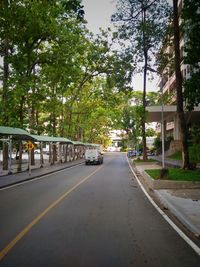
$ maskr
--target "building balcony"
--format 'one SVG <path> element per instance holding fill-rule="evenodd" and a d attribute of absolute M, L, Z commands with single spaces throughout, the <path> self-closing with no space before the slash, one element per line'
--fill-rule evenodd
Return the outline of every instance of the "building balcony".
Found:
<path fill-rule="evenodd" d="M 175 85 L 176 80 L 175 73 L 172 73 L 174 74 L 170 77 L 169 78 L 167 82 L 165 84 L 163 88 L 163 92 L 165 95 L 166 92 L 170 92 L 170 90 L 173 86 L 174 83 Z"/>

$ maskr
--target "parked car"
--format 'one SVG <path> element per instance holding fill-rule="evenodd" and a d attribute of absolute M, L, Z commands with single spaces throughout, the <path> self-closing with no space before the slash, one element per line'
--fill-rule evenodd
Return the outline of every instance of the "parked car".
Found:
<path fill-rule="evenodd" d="M 34 152 L 36 154 L 40 154 L 40 149 L 35 149 Z"/>
<path fill-rule="evenodd" d="M 127 155 L 127 157 L 131 157 L 140 156 L 141 154 L 141 152 L 136 150 L 128 150 Z"/>
<path fill-rule="evenodd" d="M 103 153 L 102 153 L 97 149 L 87 149 L 85 152 L 85 163 L 86 165 L 91 164 L 102 164 L 103 162 Z"/>

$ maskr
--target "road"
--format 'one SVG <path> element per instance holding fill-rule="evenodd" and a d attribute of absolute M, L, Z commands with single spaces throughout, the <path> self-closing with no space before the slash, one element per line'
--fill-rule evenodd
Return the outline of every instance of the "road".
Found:
<path fill-rule="evenodd" d="M 125 267 L 129 266 L 140 267 L 146 266 L 153 267 L 174 267 L 179 266 L 184 267 L 195 267 L 200 266 L 200 257 L 189 246 L 171 227 L 163 218 L 152 205 L 142 191 L 129 168 L 125 154 L 119 153 L 111 153 L 104 156 L 104 164 L 99 166 L 88 166 L 82 165 L 53 174 L 43 178 L 0 191 L 0 267 L 97 267 Z"/>

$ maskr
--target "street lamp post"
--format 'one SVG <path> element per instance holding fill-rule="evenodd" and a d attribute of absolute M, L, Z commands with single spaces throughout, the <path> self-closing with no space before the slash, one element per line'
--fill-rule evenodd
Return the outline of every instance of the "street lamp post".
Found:
<path fill-rule="evenodd" d="M 164 109 L 163 92 L 163 86 L 162 77 L 161 80 L 160 86 L 161 90 L 161 133 L 162 149 L 162 167 L 160 171 L 160 178 L 163 179 L 163 178 L 166 179 L 169 175 L 169 171 L 166 167 L 165 169 L 165 135 L 164 118 Z"/>
<path fill-rule="evenodd" d="M 161 80 L 160 86 L 161 92 L 161 134 L 162 150 L 162 169 L 165 169 L 165 148 L 164 131 L 164 111 L 163 94 L 163 86 L 162 77 Z M 155 73 L 159 74 L 161 77 L 161 73 L 155 70 L 148 66 L 147 69 L 148 70 Z"/>
<path fill-rule="evenodd" d="M 164 132 L 164 110 L 163 95 L 163 90 L 162 81 L 161 84 L 161 108 L 162 106 L 161 113 L 161 133 L 162 149 L 162 169 L 166 168 L 165 167 L 165 147 Z"/>

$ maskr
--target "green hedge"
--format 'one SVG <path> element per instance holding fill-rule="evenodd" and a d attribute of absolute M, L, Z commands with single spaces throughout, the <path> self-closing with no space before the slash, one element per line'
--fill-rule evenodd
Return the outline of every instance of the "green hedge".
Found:
<path fill-rule="evenodd" d="M 200 144 L 196 144 L 192 146 L 190 148 L 189 146 L 189 151 L 190 159 L 191 163 L 200 163 Z"/>

